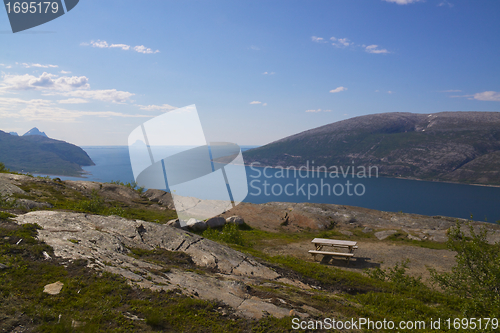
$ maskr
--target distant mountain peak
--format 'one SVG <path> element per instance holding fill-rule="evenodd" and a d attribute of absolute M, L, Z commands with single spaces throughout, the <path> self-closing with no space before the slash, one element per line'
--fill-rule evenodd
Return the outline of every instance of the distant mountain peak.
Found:
<path fill-rule="evenodd" d="M 9 132 L 10 135 L 18 136 L 18 133 L 16 132 Z"/>
<path fill-rule="evenodd" d="M 45 133 L 40 131 L 37 127 L 35 127 L 33 128 L 23 135 L 24 136 L 37 135 L 41 136 L 48 137 Z"/>

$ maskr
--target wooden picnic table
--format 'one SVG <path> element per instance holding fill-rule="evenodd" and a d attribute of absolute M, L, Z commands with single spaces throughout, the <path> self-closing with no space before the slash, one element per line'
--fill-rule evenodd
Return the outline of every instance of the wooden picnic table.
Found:
<path fill-rule="evenodd" d="M 315 246 L 316 250 L 309 250 L 315 260 L 317 254 L 336 256 L 343 257 L 347 259 L 347 263 L 349 263 L 350 258 L 354 256 L 354 250 L 358 248 L 357 242 L 353 241 L 339 240 L 327 239 L 319 238 L 315 238 L 311 241 Z M 331 251 L 326 251 L 322 249 L 326 246 L 334 248 Z M 340 252 L 336 249 L 347 249 L 347 252 Z"/>

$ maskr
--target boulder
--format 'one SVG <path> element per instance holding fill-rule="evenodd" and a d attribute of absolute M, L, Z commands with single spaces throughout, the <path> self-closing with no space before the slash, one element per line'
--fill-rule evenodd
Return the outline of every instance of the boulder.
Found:
<path fill-rule="evenodd" d="M 237 225 L 241 225 L 244 224 L 244 219 L 239 216 L 230 216 L 232 217 L 228 217 L 226 220 L 227 223 L 233 223 Z"/>
<path fill-rule="evenodd" d="M 174 211 L 175 207 L 171 194 L 162 190 L 154 189 L 148 189 L 147 191 L 143 193 L 143 197 L 149 198 L 148 199 L 153 202 L 156 202 Z"/>
<path fill-rule="evenodd" d="M 411 240 L 422 241 L 422 239 L 416 236 L 414 236 L 410 234 L 408 234 L 407 238 Z"/>
<path fill-rule="evenodd" d="M 211 228 L 217 228 L 222 227 L 225 225 L 226 221 L 223 217 L 215 217 L 208 219 L 206 222 L 207 226 Z"/>
<path fill-rule="evenodd" d="M 346 236 L 353 236 L 353 233 L 350 231 L 345 230 L 341 230 L 340 233 Z"/>
<path fill-rule="evenodd" d="M 397 233 L 397 231 L 395 230 L 383 230 L 385 231 L 380 231 L 375 233 L 374 235 L 380 240 L 386 239 L 388 237 L 392 235 Z"/>
<path fill-rule="evenodd" d="M 57 282 L 50 284 L 44 286 L 44 288 L 43 292 L 47 293 L 51 295 L 56 295 L 60 293 L 64 284 L 62 282 L 58 281 Z"/>
<path fill-rule="evenodd" d="M 193 218 L 190 218 L 186 223 L 186 224 L 188 228 L 193 230 L 194 231 L 202 231 L 207 229 L 207 224 L 203 221 L 198 220 Z"/>
<path fill-rule="evenodd" d="M 169 221 L 165 224 L 168 226 L 176 228 L 181 228 L 181 225 L 179 219 L 174 219 Z"/>
<path fill-rule="evenodd" d="M 121 275 L 132 283 L 142 288 L 149 288 L 156 291 L 181 290 L 184 294 L 225 303 L 236 310 L 236 314 L 251 318 L 260 318 L 268 314 L 279 318 L 289 314 L 290 306 L 286 304 L 287 308 L 271 304 L 266 300 L 251 295 L 247 284 L 253 285 L 270 280 L 282 281 L 278 273 L 259 263 L 250 256 L 194 234 L 164 225 L 137 220 L 130 220 L 115 216 L 104 216 L 67 212 L 45 211 L 35 211 L 13 218 L 18 224 L 37 223 L 44 229 L 38 230 L 38 238 L 54 248 L 54 256 L 59 256 L 65 259 L 86 259 L 89 266 L 112 273 Z M 208 268 L 215 272 L 202 274 L 196 272 L 172 268 L 167 272 L 159 273 L 162 268 L 159 264 L 141 260 L 130 256 L 130 248 L 140 248 L 145 250 L 162 249 L 169 251 L 179 251 L 188 254 L 196 265 Z M 78 239 L 78 244 L 67 240 Z"/>

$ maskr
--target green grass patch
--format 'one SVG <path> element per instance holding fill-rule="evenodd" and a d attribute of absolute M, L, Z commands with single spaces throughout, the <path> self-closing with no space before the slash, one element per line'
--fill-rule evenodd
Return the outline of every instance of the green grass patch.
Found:
<path fill-rule="evenodd" d="M 278 319 L 274 318 L 265 318 L 259 321 L 249 320 L 232 315 L 233 310 L 220 303 L 195 299 L 183 295 L 177 290 L 165 292 L 157 292 L 131 287 L 124 278 L 113 274 L 95 272 L 87 268 L 85 260 L 76 260 L 63 266 L 58 258 L 48 261 L 43 259 L 43 250 L 54 257 L 52 249 L 35 239 L 39 226 L 26 224 L 21 226 L 4 222 L 0 228 L 0 262 L 9 267 L 0 271 L 0 331 L 11 331 L 22 325 L 24 330 L 38 332 L 153 332 L 161 331 L 180 332 L 291 332 L 291 318 Z M 132 255 L 144 259 L 157 259 L 169 263 L 183 264 L 189 260 L 189 256 L 175 252 L 157 250 L 151 251 L 131 249 Z M 43 292 L 44 286 L 57 281 L 61 281 L 64 285 L 59 295 L 50 295 Z M 144 320 L 131 320 L 132 315 Z M 15 245 L 19 239 L 24 239 L 19 245 Z M 227 313 L 222 314 L 221 308 Z"/>

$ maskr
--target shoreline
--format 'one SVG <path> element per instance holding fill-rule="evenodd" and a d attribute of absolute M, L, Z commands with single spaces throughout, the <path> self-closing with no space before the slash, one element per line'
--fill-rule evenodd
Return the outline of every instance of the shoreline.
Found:
<path fill-rule="evenodd" d="M 490 184 L 481 184 L 471 183 L 459 182 L 447 181 L 431 179 L 425 179 L 409 177 L 404 177 L 392 176 L 381 175 L 374 177 L 365 177 L 368 178 L 387 178 L 394 179 L 411 180 L 438 183 L 445 183 L 452 184 L 467 185 L 478 186 L 489 187 L 500 188 L 500 185 Z M 288 169 L 283 167 L 280 168 L 276 166 L 268 166 L 262 165 L 258 166 L 254 166 L 245 163 L 244 166 L 254 168 L 269 168 L 279 170 L 281 169 L 286 170 Z M 299 171 L 330 173 L 334 173 L 342 175 L 342 173 L 333 171 L 321 171 L 312 169 L 304 169 Z M 300 167 L 296 168 L 297 173 Z M 351 174 L 351 171 L 345 174 Z M 342 178 L 347 178 L 346 176 Z M 301 166 L 304 167 L 306 166 Z M 360 178 L 361 179 L 364 177 Z"/>

